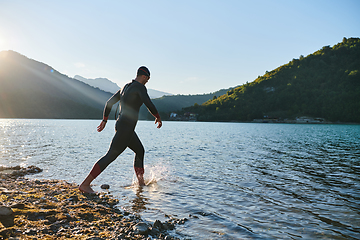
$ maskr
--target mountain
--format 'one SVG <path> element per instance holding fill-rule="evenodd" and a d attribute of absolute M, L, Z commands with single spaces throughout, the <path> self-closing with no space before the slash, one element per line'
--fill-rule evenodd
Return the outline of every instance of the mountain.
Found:
<path fill-rule="evenodd" d="M 174 94 L 169 93 L 156 90 L 152 89 L 147 89 L 148 91 L 148 95 L 149 95 L 151 99 L 159 98 L 165 96 L 170 96 Z"/>
<path fill-rule="evenodd" d="M 100 78 L 92 79 L 88 79 L 78 75 L 75 75 L 74 78 L 75 79 L 83 82 L 88 84 L 89 85 L 107 92 L 114 93 L 115 93 L 121 88 L 115 83 L 114 83 L 106 78 Z"/>
<path fill-rule="evenodd" d="M 80 118 L 87 119 L 92 118 L 101 119 L 104 105 L 107 100 L 112 94 L 103 91 L 90 86 L 89 85 L 62 74 L 45 64 L 28 58 L 14 51 L 2 51 L 0 54 L 0 118 Z"/>
<path fill-rule="evenodd" d="M 76 75 L 76 79 L 69 77 L 57 71 L 50 66 L 34 60 L 13 51 L 2 51 L 0 54 L 0 118 L 59 118 L 64 119 L 69 118 L 94 119 L 98 119 L 102 117 L 103 109 L 105 103 L 112 95 L 118 86 L 107 79 L 98 78 L 93 81 Z M 215 95 L 220 96 L 228 90 L 221 90 L 215 93 L 199 95 L 186 95 L 164 96 L 165 92 L 148 89 L 149 95 L 153 97 L 163 96 L 160 98 L 152 99 L 164 119 L 168 117 L 168 112 L 180 110 L 185 107 L 191 106 L 196 103 L 200 104 L 210 99 Z M 154 119 L 143 105 L 140 112 L 140 119 Z M 117 106 L 114 106 L 110 118 L 114 117 L 114 111 Z M 110 87 L 106 91 L 100 90 L 105 86 Z"/>
<path fill-rule="evenodd" d="M 310 55 L 296 59 L 269 72 L 250 83 L 245 84 L 229 91 L 225 94 L 199 105 L 190 107 L 183 110 L 198 114 L 198 120 L 203 121 L 249 121 L 260 118 L 292 119 L 302 116 L 322 118 L 334 122 L 355 122 L 360 123 L 360 38 L 344 38 L 342 42 L 331 47 L 326 46 Z"/>
<path fill-rule="evenodd" d="M 75 75 L 74 78 L 85 83 L 89 84 L 89 85 L 111 93 L 116 93 L 120 88 L 117 84 L 113 82 L 106 78 L 100 78 L 92 79 L 88 79 L 78 75 Z M 161 97 L 167 95 L 172 95 L 172 94 L 156 90 L 150 89 L 148 89 L 148 93 L 150 97 L 152 99 Z"/>

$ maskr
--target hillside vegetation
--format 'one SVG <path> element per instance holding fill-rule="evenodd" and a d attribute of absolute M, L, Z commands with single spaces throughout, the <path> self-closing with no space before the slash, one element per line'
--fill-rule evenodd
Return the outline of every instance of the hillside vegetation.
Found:
<path fill-rule="evenodd" d="M 192 106 L 195 104 L 201 104 L 217 96 L 221 96 L 231 89 L 223 89 L 212 93 L 207 94 L 189 95 L 180 95 L 164 96 L 160 98 L 152 99 L 152 101 L 155 105 L 160 113 L 162 118 L 166 120 L 169 116 L 169 113 L 172 112 L 178 111 L 186 107 Z M 140 110 L 139 119 L 154 119 L 143 104 Z"/>
<path fill-rule="evenodd" d="M 342 42 L 332 47 L 326 46 L 310 55 L 296 59 L 271 71 L 251 82 L 238 87 L 217 98 L 196 106 L 190 107 L 183 110 L 198 114 L 198 120 L 203 121 L 251 121 L 258 118 L 292 118 L 301 116 L 318 117 L 335 122 L 360 122 L 360 38 L 344 38 Z"/>

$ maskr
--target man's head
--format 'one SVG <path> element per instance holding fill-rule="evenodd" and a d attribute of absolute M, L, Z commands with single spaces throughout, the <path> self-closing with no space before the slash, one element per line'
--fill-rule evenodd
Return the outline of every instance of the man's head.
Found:
<path fill-rule="evenodd" d="M 136 80 L 144 85 L 149 81 L 150 77 L 150 72 L 148 68 L 144 66 L 141 66 L 137 71 L 137 75 Z"/>
<path fill-rule="evenodd" d="M 144 66 L 141 66 L 137 71 L 137 76 L 142 75 L 146 75 L 144 76 L 150 77 L 150 72 L 148 68 Z"/>

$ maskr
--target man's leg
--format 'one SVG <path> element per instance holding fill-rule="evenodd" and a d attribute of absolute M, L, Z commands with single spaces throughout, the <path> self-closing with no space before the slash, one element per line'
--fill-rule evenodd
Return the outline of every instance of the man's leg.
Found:
<path fill-rule="evenodd" d="M 126 149 L 130 139 L 132 138 L 132 130 L 133 129 L 124 127 L 120 130 L 116 132 L 114 136 L 111 144 L 109 149 L 107 153 L 95 163 L 92 169 L 88 175 L 82 183 L 80 184 L 79 189 L 80 191 L 88 193 L 94 193 L 93 189 L 90 186 L 91 182 L 112 162 Z"/>
<path fill-rule="evenodd" d="M 143 146 L 140 140 L 135 132 L 134 132 L 130 142 L 128 146 L 131 150 L 135 152 L 134 169 L 140 186 L 146 185 L 145 184 L 144 179 L 143 174 L 144 176 L 144 155 L 145 151 Z"/>

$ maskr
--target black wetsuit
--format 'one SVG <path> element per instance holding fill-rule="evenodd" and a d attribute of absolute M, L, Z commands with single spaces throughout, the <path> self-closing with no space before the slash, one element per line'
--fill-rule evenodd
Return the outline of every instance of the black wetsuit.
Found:
<path fill-rule="evenodd" d="M 143 174 L 144 162 L 143 164 L 145 150 L 140 140 L 134 130 L 138 120 L 138 116 L 140 107 L 144 103 L 148 109 L 154 116 L 158 115 L 158 111 L 148 96 L 146 87 L 142 84 L 134 80 L 126 85 L 111 97 L 107 102 L 104 111 L 104 117 L 108 117 L 110 113 L 112 106 L 120 100 L 120 111 L 115 127 L 116 132 L 114 136 L 109 149 L 107 153 L 101 158 L 95 164 L 90 174 L 95 178 L 113 161 L 128 147 L 135 152 L 135 159 L 134 163 L 135 171 Z"/>

